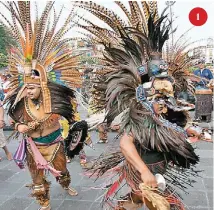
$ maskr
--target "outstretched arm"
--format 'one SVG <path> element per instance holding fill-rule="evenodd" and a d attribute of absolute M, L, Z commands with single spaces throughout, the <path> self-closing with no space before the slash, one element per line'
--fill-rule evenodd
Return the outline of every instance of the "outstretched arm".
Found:
<path fill-rule="evenodd" d="M 155 177 L 150 171 L 139 155 L 133 142 L 135 142 L 134 141 L 133 137 L 124 133 L 120 141 L 120 147 L 122 152 L 126 159 L 131 165 L 135 167 L 137 171 L 141 174 L 141 178 L 143 182 L 147 185 L 151 187 L 157 187 L 157 182 L 155 178 Z"/>

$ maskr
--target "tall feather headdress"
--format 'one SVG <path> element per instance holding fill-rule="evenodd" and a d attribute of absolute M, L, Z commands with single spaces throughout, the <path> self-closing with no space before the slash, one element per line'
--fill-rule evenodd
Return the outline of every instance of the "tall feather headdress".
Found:
<path fill-rule="evenodd" d="M 17 44 L 13 49 L 9 57 L 9 71 L 12 76 L 10 86 L 11 93 L 12 93 L 21 88 L 18 94 L 14 106 L 21 98 L 22 92 L 27 84 L 36 84 L 41 85 L 44 102 L 45 112 L 48 113 L 52 112 L 50 91 L 48 87 L 48 82 L 52 82 L 56 83 L 60 86 L 77 87 L 81 87 L 81 76 L 78 70 L 78 56 L 73 56 L 70 44 L 71 38 L 64 38 L 65 35 L 73 26 L 71 21 L 74 16 L 73 10 L 71 10 L 64 23 L 58 30 L 56 25 L 59 21 L 64 8 L 62 7 L 58 15 L 54 8 L 54 2 L 52 1 L 47 2 L 40 16 L 39 14 L 37 6 L 33 7 L 31 1 L 20 1 L 16 2 L 12 1 L 7 3 L 1 2 L 1 3 L 10 13 L 10 19 L 6 18 L 1 11 L 0 14 L 2 20 L 1 23 L 10 30 Z M 33 9 L 35 11 L 36 17 L 34 20 L 32 13 Z"/>
<path fill-rule="evenodd" d="M 89 32 L 88 38 L 95 43 L 102 43 L 105 47 L 103 58 L 102 58 L 104 65 L 103 69 L 110 69 L 109 73 L 105 74 L 101 81 L 96 84 L 96 90 L 103 93 L 100 98 L 101 103 L 98 103 L 97 108 L 101 110 L 104 109 L 108 112 L 106 118 L 108 123 L 112 122 L 116 116 L 123 112 L 121 123 L 121 132 L 132 133 L 134 139 L 144 148 L 166 153 L 170 156 L 175 164 L 185 168 L 197 162 L 198 158 L 193 151 L 192 147 L 186 140 L 186 133 L 181 127 L 162 118 L 157 116 L 147 98 L 145 84 L 152 83 L 154 77 L 153 72 L 149 72 L 147 64 L 151 61 L 160 61 L 162 52 L 162 48 L 170 33 L 170 23 L 165 14 L 166 8 L 159 17 L 158 13 L 157 2 L 141 2 L 141 6 L 137 1 L 129 1 L 129 10 L 120 2 L 115 2 L 125 14 L 128 21 L 123 21 L 114 11 L 92 2 L 75 2 L 75 5 L 88 11 L 106 23 L 111 29 L 101 28 L 90 21 L 86 20 L 87 25 L 78 25 Z M 155 91 L 154 88 L 147 92 Z M 106 103 L 101 102 L 105 99 Z"/>

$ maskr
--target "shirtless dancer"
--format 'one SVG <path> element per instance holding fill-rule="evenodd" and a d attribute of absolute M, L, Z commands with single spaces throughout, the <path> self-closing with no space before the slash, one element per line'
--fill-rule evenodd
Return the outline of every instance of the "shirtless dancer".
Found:
<path fill-rule="evenodd" d="M 28 14 L 32 14 L 30 2 L 24 1 L 18 3 L 10 2 L 6 6 L 12 17 L 19 19 L 8 25 L 18 29 L 15 31 L 11 29 L 12 35 L 18 44 L 14 48 L 14 52 L 11 52 L 8 68 L 11 75 L 10 82 L 10 89 L 5 100 L 9 107 L 8 113 L 14 122 L 15 128 L 18 133 L 22 133 L 24 137 L 20 144 L 18 149 L 14 156 L 14 159 L 20 168 L 24 168 L 24 161 L 26 160 L 33 182 L 31 186 L 33 190 L 32 194 L 36 199 L 40 205 L 41 210 L 51 210 L 49 192 L 50 184 L 46 179 L 45 172 L 48 171 L 54 175 L 61 186 L 72 196 L 77 195 L 76 190 L 69 187 L 71 180 L 69 173 L 66 167 L 66 158 L 64 148 L 64 142 L 61 134 L 59 120 L 63 117 L 67 119 L 70 126 L 74 120 L 74 111 L 71 102 L 75 97 L 73 88 L 77 85 L 81 85 L 81 77 L 78 69 L 77 56 L 73 57 L 70 47 L 67 42 L 69 40 L 62 38 L 66 31 L 70 28 L 71 12 L 68 16 L 62 28 L 56 29 L 56 20 L 50 23 L 49 15 L 54 9 L 54 2 L 47 2 L 44 10 L 37 19 L 36 28 L 33 20 L 31 20 L 31 15 L 23 19 Z M 47 27 L 49 23 L 53 27 Z"/>

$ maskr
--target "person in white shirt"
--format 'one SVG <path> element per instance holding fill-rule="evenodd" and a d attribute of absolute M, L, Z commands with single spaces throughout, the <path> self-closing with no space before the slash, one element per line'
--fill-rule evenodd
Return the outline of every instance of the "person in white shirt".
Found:
<path fill-rule="evenodd" d="M 4 119 L 4 110 L 2 106 L 2 102 L 0 102 L 0 148 L 2 148 L 4 150 L 8 160 L 12 160 L 13 159 L 12 155 L 9 151 L 6 145 L 6 140 L 5 136 L 3 132 L 3 128 L 5 124 Z M 1 158 L 0 156 L 0 160 L 1 162 Z"/>

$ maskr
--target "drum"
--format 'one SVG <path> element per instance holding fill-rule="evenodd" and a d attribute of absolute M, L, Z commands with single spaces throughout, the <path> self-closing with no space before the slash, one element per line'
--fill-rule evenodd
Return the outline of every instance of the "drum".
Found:
<path fill-rule="evenodd" d="M 212 91 L 211 89 L 196 89 L 196 96 L 195 113 L 195 118 L 197 119 L 201 119 L 206 121 L 207 122 L 211 122 L 212 110 L 213 110 L 212 97 L 213 96 Z"/>

